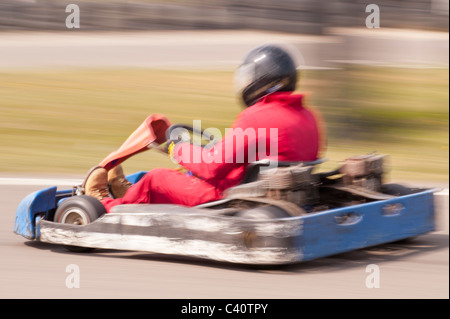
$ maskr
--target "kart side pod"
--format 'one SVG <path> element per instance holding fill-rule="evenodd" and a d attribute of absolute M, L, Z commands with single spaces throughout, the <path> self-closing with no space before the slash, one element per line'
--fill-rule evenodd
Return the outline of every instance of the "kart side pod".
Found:
<path fill-rule="evenodd" d="M 196 257 L 226 262 L 259 265 L 271 265 L 296 263 L 417 236 L 435 230 L 434 215 L 433 190 L 424 190 L 419 192 L 386 200 L 328 210 L 317 213 L 294 217 L 270 219 L 255 219 L 214 213 L 206 209 L 190 208 L 173 205 L 120 205 L 115 207 L 111 213 L 104 215 L 90 224 L 82 226 L 56 223 L 44 220 L 40 221 L 41 233 L 40 241 L 49 243 L 90 248 L 116 249 L 133 250 Z"/>

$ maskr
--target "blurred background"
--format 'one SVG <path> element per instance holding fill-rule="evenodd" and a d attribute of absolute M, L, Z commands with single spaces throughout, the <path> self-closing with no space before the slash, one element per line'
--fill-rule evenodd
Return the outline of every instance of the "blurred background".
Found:
<path fill-rule="evenodd" d="M 329 27 L 361 27 L 366 17 L 365 10 L 368 4 L 373 3 L 381 7 L 383 27 L 396 28 L 411 28 L 444 31 L 448 30 L 448 0 L 380 0 L 371 2 L 359 0 L 280 0 L 276 1 L 270 0 L 95 0 L 1 0 L 0 30 L 65 30 L 65 15 L 61 14 L 68 4 L 76 4 L 82 9 L 82 29 L 87 30 L 163 30 L 224 29 L 231 30 L 252 29 L 295 33 L 324 34 Z"/>
<path fill-rule="evenodd" d="M 367 1 L 283 0 L 274 1 L 264 0 L 132 0 L 97 1 L 75 0 L 1 0 L 0 8 L 0 174 L 26 173 L 82 175 L 117 148 L 150 113 L 164 113 L 174 122 L 192 123 L 194 119 L 201 120 L 204 127 L 228 128 L 242 108 L 233 91 L 233 72 L 247 52 L 257 45 L 268 42 L 288 43 L 297 47 L 301 54 L 299 91 L 308 93 L 308 103 L 322 112 L 326 120 L 329 133 L 326 169 L 349 156 L 376 151 L 390 155 L 390 178 L 403 181 L 448 183 L 449 119 L 448 30 L 449 0 L 374 0 L 380 11 L 380 28 L 366 28 Z M 143 170 L 172 165 L 163 155 L 148 151 L 126 162 L 126 171 Z M 68 4 L 77 4 L 80 10 L 80 28 L 67 29 L 66 20 L 71 13 L 65 11 Z"/>

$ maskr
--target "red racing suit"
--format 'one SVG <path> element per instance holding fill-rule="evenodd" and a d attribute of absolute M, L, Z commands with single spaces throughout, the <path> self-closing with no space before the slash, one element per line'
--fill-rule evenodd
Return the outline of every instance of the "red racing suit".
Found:
<path fill-rule="evenodd" d="M 325 136 L 323 122 L 318 114 L 303 106 L 304 95 L 289 92 L 277 92 L 264 97 L 257 103 L 241 112 L 232 126 L 223 139 L 210 149 L 205 149 L 189 143 L 178 143 L 173 150 L 173 158 L 190 173 L 187 174 L 175 169 L 154 169 L 150 171 L 138 182 L 129 189 L 123 198 L 115 199 L 107 198 L 102 201 L 108 212 L 116 205 L 146 203 L 165 204 L 169 203 L 189 206 L 193 206 L 212 201 L 221 199 L 225 190 L 230 187 L 238 185 L 244 179 L 246 166 L 251 162 L 267 158 L 281 162 L 286 161 L 311 161 L 316 160 L 325 145 L 324 140 Z"/>

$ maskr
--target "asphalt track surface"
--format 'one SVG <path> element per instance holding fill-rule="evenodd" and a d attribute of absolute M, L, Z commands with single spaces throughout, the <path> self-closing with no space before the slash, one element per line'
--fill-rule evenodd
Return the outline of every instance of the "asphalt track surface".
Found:
<path fill-rule="evenodd" d="M 364 28 L 355 29 L 330 29 L 327 36 L 319 36 L 253 31 L 198 31 L 118 32 L 96 32 L 70 31 L 53 33 L 45 32 L 22 32 L 0 33 L 0 70 L 41 69 L 90 67 L 101 68 L 145 67 L 154 68 L 193 68 L 234 69 L 238 66 L 247 52 L 256 46 L 266 43 L 275 43 L 295 46 L 300 53 L 295 56 L 300 68 L 340 68 L 345 63 L 359 63 L 377 65 L 391 65 L 407 67 L 449 67 L 449 47 L 448 32 L 429 32 L 413 30 L 395 30 L 382 28 L 375 30 Z"/>
<path fill-rule="evenodd" d="M 15 210 L 22 198 L 36 190 L 43 189 L 47 185 L 6 185 L 0 185 L 0 201 L 2 209 L 0 216 L 0 298 L 108 298 L 189 299 L 226 299 L 231 298 L 244 299 L 274 299 L 371 298 L 449 298 L 449 240 L 448 229 L 424 235 L 407 242 L 388 244 L 288 266 L 260 269 L 178 256 L 127 251 L 99 250 L 88 253 L 72 253 L 59 246 L 27 240 L 13 233 Z M 366 267 L 372 264 L 378 265 L 380 272 L 380 288 L 368 288 L 365 281 L 372 272 L 367 272 Z M 76 265 L 79 270 L 79 288 L 69 288 L 66 281 L 73 273 L 69 265 Z M 59 186 L 58 189 L 68 189 L 68 186 Z"/>

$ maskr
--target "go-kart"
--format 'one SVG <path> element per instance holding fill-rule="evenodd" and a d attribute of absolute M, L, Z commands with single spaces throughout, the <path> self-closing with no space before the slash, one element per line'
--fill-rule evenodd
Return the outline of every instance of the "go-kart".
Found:
<path fill-rule="evenodd" d="M 351 157 L 333 171 L 316 172 L 321 161 L 278 163 L 262 160 L 248 165 L 244 181 L 239 185 L 227 190 L 223 199 L 193 207 L 163 204 L 118 205 L 109 214 L 97 199 L 84 195 L 83 185 L 76 185 L 72 189 L 62 190 L 52 187 L 32 193 L 22 200 L 17 209 L 14 232 L 26 238 L 52 244 L 63 245 L 72 251 L 85 251 L 97 248 L 140 251 L 196 257 L 232 263 L 262 265 L 275 265 L 296 263 L 367 247 L 418 236 L 435 230 L 434 189 L 411 188 L 396 184 L 386 184 L 383 180 L 386 156 L 380 153 Z M 182 128 L 195 134 L 201 134 L 210 139 L 214 137 L 185 125 L 174 125 L 162 115 L 150 115 L 119 149 L 106 157 L 98 166 L 110 169 L 135 154 L 152 148 L 157 149 L 167 140 L 167 136 L 175 129 Z M 131 183 L 136 183 L 146 172 L 142 171 L 126 176 Z"/>

